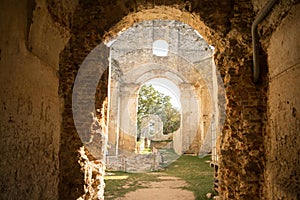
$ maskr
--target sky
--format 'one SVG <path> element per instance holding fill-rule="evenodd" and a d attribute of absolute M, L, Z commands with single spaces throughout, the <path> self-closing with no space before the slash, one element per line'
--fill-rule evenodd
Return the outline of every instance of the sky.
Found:
<path fill-rule="evenodd" d="M 180 100 L 180 91 L 179 89 L 174 83 L 167 79 L 163 78 L 154 78 L 147 82 L 146 83 L 147 87 L 149 85 L 151 85 L 158 91 L 162 93 L 171 97 L 171 102 L 173 106 L 179 109 L 181 109 Z"/>

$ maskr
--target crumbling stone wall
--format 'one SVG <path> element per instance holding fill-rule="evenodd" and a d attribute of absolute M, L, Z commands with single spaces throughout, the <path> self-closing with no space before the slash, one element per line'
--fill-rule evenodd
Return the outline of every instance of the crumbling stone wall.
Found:
<path fill-rule="evenodd" d="M 84 185 L 89 183 L 84 178 L 85 172 L 78 163 L 80 155 L 78 151 L 82 144 L 78 137 L 71 118 L 62 118 L 62 112 L 72 114 L 71 110 L 64 109 L 64 105 L 70 105 L 70 98 L 65 102 L 59 98 L 60 91 L 64 91 L 63 83 L 59 83 L 58 74 L 60 58 L 59 54 L 63 50 L 70 37 L 69 27 L 73 12 L 76 6 L 76 1 L 61 1 L 53 2 L 41 0 L 37 1 L 25 1 L 21 2 L 13 1 L 1 1 L 1 8 L 5 8 L 1 14 L 1 36 L 0 47 L 1 57 L 0 61 L 1 69 L 1 109 L 3 113 L 1 117 L 1 168 L 0 173 L 1 177 L 0 186 L 1 190 L 0 199 L 74 199 L 84 194 Z M 105 99 L 105 90 L 96 94 L 100 100 Z M 72 168 L 71 173 L 61 174 L 59 170 L 67 169 Z M 89 157 L 89 162 L 81 162 L 85 168 L 94 160 Z M 73 75 L 64 76 L 63 81 L 70 81 Z M 73 185 L 76 189 L 69 193 L 68 184 Z M 107 82 L 104 77 L 97 90 L 101 90 L 102 82 Z M 101 108 L 102 103 L 96 102 L 96 108 Z M 64 189 L 63 193 L 59 194 L 59 188 Z M 73 138 L 69 137 L 68 133 L 73 134 Z M 58 9 L 60 13 L 55 13 Z M 66 188 L 61 185 L 66 184 Z M 58 152 L 67 152 L 65 154 Z"/>
<path fill-rule="evenodd" d="M 60 198 L 64 199 L 69 198 L 77 198 L 82 197 L 82 194 L 86 194 L 87 190 L 84 190 L 83 184 L 88 184 L 84 178 L 86 172 L 81 170 L 78 164 L 78 157 L 82 156 L 78 152 L 84 144 L 91 155 L 88 162 L 83 162 L 91 167 L 95 166 L 94 172 L 98 171 L 99 175 L 103 182 L 104 175 L 101 171 L 101 167 L 95 167 L 98 165 L 90 165 L 90 162 L 100 162 L 103 168 L 104 145 L 105 134 L 107 134 L 106 128 L 105 119 L 98 120 L 102 123 L 101 133 L 92 140 L 91 133 L 89 130 L 92 122 L 89 118 L 91 112 L 95 114 L 96 111 L 102 111 L 95 115 L 104 116 L 107 102 L 104 101 L 107 90 L 101 91 L 103 87 L 107 88 L 107 77 L 108 55 L 107 48 L 102 48 L 103 44 L 98 46 L 91 52 L 82 52 L 80 49 L 85 47 L 77 47 L 77 42 L 82 41 L 82 38 L 77 37 L 77 40 L 69 43 L 69 45 L 61 55 L 61 59 L 65 61 L 62 64 L 59 71 L 60 79 L 60 89 L 59 94 L 65 106 L 63 110 L 60 153 L 60 184 L 59 188 L 60 192 Z M 79 67 L 83 70 L 79 79 L 76 79 L 76 75 L 78 75 Z M 97 45 L 96 41 L 89 41 L 93 44 L 85 44 L 88 45 Z M 97 194 L 91 194 L 91 189 L 88 196 L 94 196 Z M 78 55 L 73 53 L 73 51 L 82 53 Z M 72 162 L 71 166 L 68 162 Z M 96 102 L 101 100 L 103 102 Z M 96 100 L 96 98 L 102 98 Z M 77 82 L 75 83 L 75 78 Z M 103 106 L 97 107 L 94 106 Z"/>
<path fill-rule="evenodd" d="M 104 164 L 101 160 L 95 159 L 93 155 L 91 155 L 87 149 L 83 146 L 84 147 L 81 147 L 79 151 L 80 155 L 79 163 L 81 167 L 81 170 L 84 174 L 84 193 L 79 199 L 78 197 L 79 200 L 88 199 L 104 199 L 104 189 L 105 185 L 103 177 L 105 172 L 105 168 Z"/>

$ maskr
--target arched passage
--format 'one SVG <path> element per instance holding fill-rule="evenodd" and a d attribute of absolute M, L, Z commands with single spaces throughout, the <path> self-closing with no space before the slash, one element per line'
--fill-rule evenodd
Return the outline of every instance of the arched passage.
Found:
<path fill-rule="evenodd" d="M 253 120 L 247 115 L 243 115 L 242 121 L 252 121 L 256 129 L 251 128 L 242 123 L 242 129 L 236 128 L 240 122 L 241 113 L 251 112 L 253 117 L 260 118 L 259 110 L 254 106 L 246 107 L 242 104 L 234 102 L 261 102 L 259 98 L 254 98 L 249 94 L 255 94 L 260 97 L 260 91 L 257 91 L 255 86 L 251 80 L 251 69 L 250 64 L 244 58 L 243 53 L 247 54 L 249 33 L 241 31 L 239 34 L 243 35 L 240 40 L 229 40 L 236 37 L 236 32 L 232 31 L 229 35 L 227 25 L 232 8 L 231 2 L 213 2 L 225 6 L 222 8 L 215 6 L 219 9 L 207 11 L 205 6 L 201 4 L 186 4 L 182 2 L 174 3 L 169 2 L 159 3 L 155 5 L 144 3 L 140 3 L 133 7 L 132 14 L 127 10 L 123 12 L 118 12 L 112 17 L 108 17 L 114 10 L 107 11 L 106 9 L 110 6 L 96 3 L 82 3 L 75 12 L 74 17 L 74 23 L 72 27 L 74 34 L 61 56 L 61 66 L 60 73 L 62 78 L 60 83 L 65 105 L 63 119 L 63 125 L 64 129 L 62 132 L 61 143 L 66 144 L 69 139 L 69 134 L 66 127 L 76 132 L 73 126 L 68 124 L 68 119 L 70 116 L 70 108 L 68 108 L 72 78 L 74 78 L 78 67 L 74 69 L 74 66 L 80 66 L 80 64 L 87 54 L 96 46 L 98 42 L 116 37 L 120 30 L 124 30 L 131 26 L 134 22 L 153 19 L 173 19 L 184 22 L 190 25 L 195 29 L 217 48 L 215 56 L 216 65 L 225 81 L 225 84 L 231 84 L 226 88 L 227 100 L 227 117 L 224 134 L 219 145 L 223 152 L 220 158 L 220 180 L 230 181 L 230 185 L 239 188 L 237 181 L 231 181 L 232 174 L 227 172 L 237 173 L 236 180 L 243 180 L 243 174 L 238 170 L 229 171 L 230 165 L 240 164 L 244 167 L 248 167 L 249 163 L 246 156 L 246 162 L 242 161 L 244 151 L 238 151 L 234 154 L 226 154 L 225 151 L 235 151 L 236 147 L 235 143 L 229 141 L 234 141 L 237 136 L 233 136 L 239 133 L 243 135 L 239 140 L 248 145 L 253 145 L 258 146 L 263 152 L 262 143 L 262 138 L 258 136 L 256 141 L 249 141 L 246 133 L 259 133 L 262 126 L 261 122 Z M 65 195 L 73 196 L 80 193 L 80 189 L 67 195 L 64 191 L 71 191 L 68 183 L 72 183 L 75 177 L 80 175 L 76 175 L 76 169 L 70 170 L 69 165 L 60 165 L 61 182 L 60 187 L 62 197 Z M 251 174 L 253 179 L 257 180 L 256 184 L 248 183 L 253 185 L 252 189 L 243 191 L 238 189 L 233 192 L 227 187 L 221 185 L 221 191 L 234 196 L 238 196 L 244 192 L 250 195 L 258 195 L 261 177 L 256 173 Z M 74 158 L 78 149 L 82 144 L 79 142 L 72 142 L 68 147 L 62 146 L 60 155 L 62 160 Z M 88 23 L 82 23 L 82 20 L 89 16 L 92 9 L 96 14 L 94 20 Z M 255 163 L 260 166 L 262 161 L 257 157 L 251 157 L 251 163 Z M 234 51 L 225 45 L 230 42 L 236 42 L 236 47 Z M 63 80 L 64 74 L 71 74 L 69 80 Z M 196 9 L 196 12 L 186 11 L 186 9 Z M 243 93 L 246 87 L 249 92 L 247 94 Z M 104 18 L 108 20 L 104 23 L 100 20 Z M 236 59 L 231 61 L 233 54 Z M 223 13 L 221 18 L 218 13 Z M 239 49 L 239 54 L 234 53 Z M 132 6 L 130 3 L 126 8 Z M 120 2 L 119 6 L 124 4 Z M 216 16 L 212 18 L 207 16 Z"/>
<path fill-rule="evenodd" d="M 203 114 L 201 108 L 201 96 L 197 95 L 202 92 L 196 90 L 191 83 L 185 81 L 175 73 L 167 70 L 165 66 L 158 66 L 148 65 L 146 68 L 145 65 L 140 73 L 131 71 L 123 76 L 123 81 L 116 86 L 114 83 L 110 85 L 112 90 L 111 99 L 111 107 L 109 127 L 109 137 L 112 137 L 112 141 L 115 145 L 118 143 L 119 148 L 128 151 L 134 152 L 135 148 L 136 134 L 136 112 L 138 92 L 141 85 L 154 78 L 165 78 L 175 83 L 180 88 L 182 108 L 182 124 L 181 129 L 184 130 L 185 134 L 178 137 L 182 138 L 182 142 L 180 154 L 185 152 L 188 150 L 196 154 L 199 152 L 199 147 L 205 134 L 203 130 L 200 126 L 203 122 L 200 119 Z M 115 121 L 111 119 L 118 119 L 121 121 Z M 209 124 L 209 121 L 205 122 Z M 192 144 L 195 146 L 190 146 Z"/>

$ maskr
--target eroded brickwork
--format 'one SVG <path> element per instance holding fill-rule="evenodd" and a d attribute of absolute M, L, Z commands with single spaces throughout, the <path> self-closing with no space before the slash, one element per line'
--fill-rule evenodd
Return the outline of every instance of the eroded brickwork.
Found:
<path fill-rule="evenodd" d="M 228 34 L 225 40 L 225 45 L 218 49 L 215 59 L 216 64 L 224 77 L 224 81 L 227 105 L 225 123 L 220 141 L 220 159 L 219 174 L 221 194 L 226 199 L 259 199 L 261 195 L 261 185 L 263 181 L 262 173 L 263 173 L 264 154 L 262 124 L 261 121 L 265 112 L 263 97 L 261 89 L 263 85 L 255 85 L 252 80 L 252 71 L 251 38 L 250 29 L 253 19 L 252 4 L 249 2 L 236 2 L 234 6 L 234 14 L 231 20 L 231 30 Z"/>

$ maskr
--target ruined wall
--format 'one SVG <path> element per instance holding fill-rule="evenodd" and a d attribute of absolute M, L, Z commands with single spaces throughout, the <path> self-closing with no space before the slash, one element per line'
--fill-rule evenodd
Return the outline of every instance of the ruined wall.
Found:
<path fill-rule="evenodd" d="M 63 33 L 63 28 L 53 22 L 48 12 L 44 1 L 1 1 L 0 26 L 0 106 L 1 113 L 0 118 L 0 145 L 1 149 L 0 154 L 0 199 L 58 199 L 59 165 L 58 153 L 59 149 L 61 121 L 60 106 L 60 102 L 58 96 L 58 80 L 57 73 L 59 60 L 58 56 L 68 37 L 66 32 Z"/>
<path fill-rule="evenodd" d="M 125 105 L 121 113 L 125 113 L 128 111 L 130 116 L 134 116 L 136 111 L 134 104 L 130 104 L 126 102 L 126 95 L 134 94 L 131 99 L 135 102 L 137 102 L 137 98 L 133 96 L 137 94 L 140 85 L 151 79 L 159 77 L 164 77 L 171 81 L 179 87 L 181 92 L 182 120 L 181 124 L 183 148 L 182 152 L 189 150 L 190 153 L 198 154 L 201 139 L 204 135 L 210 133 L 204 133 L 202 128 L 200 129 L 201 120 L 203 113 L 200 109 L 201 103 L 201 92 L 202 92 L 209 96 L 208 87 L 202 77 L 201 70 L 198 71 L 197 67 L 208 68 L 211 66 L 207 65 L 201 65 L 195 66 L 180 57 L 169 53 L 169 56 L 163 58 L 152 55 L 152 50 L 145 50 L 139 51 L 133 54 L 128 54 L 123 58 L 129 61 L 123 63 L 121 59 L 119 60 L 122 64 L 124 76 L 123 75 L 123 84 L 128 88 L 133 88 L 128 90 L 128 94 L 125 94 L 124 91 L 120 91 L 123 96 L 121 101 L 124 100 Z M 210 101 L 206 104 L 208 112 L 211 112 L 211 98 Z M 121 117 L 126 121 L 129 117 Z M 127 132 L 134 133 L 136 129 Z M 198 84 L 199 87 L 194 87 L 194 84 Z M 126 85 L 124 83 L 135 83 Z M 133 122 L 137 120 L 132 117 Z M 118 106 L 114 106 L 112 109 L 116 108 Z M 209 119 L 207 123 L 210 123 Z"/>
<path fill-rule="evenodd" d="M 111 94 L 110 124 L 109 129 L 109 137 L 119 130 L 114 129 L 117 127 L 119 117 L 116 118 L 118 106 L 118 98 L 121 94 L 121 102 L 125 102 L 125 106 L 121 104 L 121 114 L 126 113 L 128 109 L 133 110 L 130 116 L 134 116 L 135 108 L 128 105 L 125 99 L 127 95 L 122 91 L 118 95 L 117 86 L 122 87 L 127 82 L 138 84 L 142 84 L 154 77 L 164 77 L 171 73 L 175 73 L 185 81 L 190 84 L 189 87 L 181 89 L 184 94 L 181 95 L 183 105 L 182 106 L 182 127 L 184 147 L 183 153 L 186 149 L 190 153 L 197 154 L 204 139 L 207 135 L 211 135 L 210 129 L 212 112 L 212 61 L 211 63 L 212 50 L 205 40 L 190 26 L 179 21 L 171 20 L 151 20 L 133 24 L 133 26 L 119 34 L 116 41 L 108 41 L 111 45 L 111 57 L 114 63 L 118 63 L 112 67 Z M 168 45 L 168 57 L 158 57 L 153 55 L 152 50 L 153 42 L 159 39 L 167 41 Z M 136 119 L 129 127 L 134 127 L 130 130 L 123 125 L 119 124 L 121 128 L 120 132 L 127 128 L 127 134 L 134 134 L 137 128 L 134 128 Z M 161 72 L 152 73 L 155 67 L 148 65 L 152 63 L 161 63 Z M 208 147 L 205 151 L 210 152 L 211 141 L 207 140 L 206 144 Z M 144 77 L 144 80 L 140 78 L 138 82 L 136 77 Z M 120 117 L 127 121 L 129 117 Z M 147 67 L 150 73 L 146 76 Z M 126 76 L 132 78 L 125 81 Z M 186 61 L 185 67 L 182 60 Z M 179 88 L 181 84 L 177 84 Z M 173 76 L 170 80 L 174 79 Z M 129 91 L 135 91 L 130 89 Z"/>
<path fill-rule="evenodd" d="M 226 119 L 219 142 L 219 171 L 218 176 L 221 196 L 225 199 L 260 199 L 262 195 L 261 190 L 263 182 L 263 157 L 264 155 L 262 121 L 265 110 L 263 91 L 264 85 L 264 79 L 260 79 L 259 84 L 254 84 L 252 80 L 252 65 L 251 32 L 251 26 L 254 16 L 252 4 L 249 2 L 240 2 L 235 2 L 233 9 L 235 11 L 230 19 L 231 25 L 231 29 L 224 39 L 224 44 L 216 47 L 215 58 L 215 63 L 223 78 L 226 94 Z"/>
<path fill-rule="evenodd" d="M 89 168 L 91 174 L 99 173 L 95 177 L 103 182 L 104 175 L 103 173 L 104 169 L 103 160 L 106 132 L 107 134 L 105 119 L 98 120 L 101 122 L 100 132 L 92 134 L 91 129 L 92 120 L 90 115 L 93 113 L 97 116 L 104 116 L 106 107 L 101 108 L 103 104 L 108 104 L 104 101 L 107 90 L 101 91 L 103 87 L 107 88 L 107 81 L 108 53 L 107 48 L 100 44 L 92 52 L 82 52 L 78 49 L 85 47 L 77 47 L 73 36 L 70 42 L 61 55 L 61 64 L 59 72 L 60 79 L 59 94 L 64 104 L 62 118 L 61 144 L 59 156 L 60 160 L 60 178 L 59 193 L 61 199 L 73 199 L 100 196 L 97 194 L 91 194 L 92 190 L 88 190 L 83 186 L 90 184 L 86 178 L 86 168 Z M 85 160 L 79 152 L 83 145 L 84 145 L 90 156 L 87 162 L 81 162 L 79 160 Z M 72 54 L 73 51 L 82 53 L 80 55 Z M 83 38 L 77 37 L 79 41 Z M 91 162 L 98 163 L 90 165 Z M 91 43 L 96 44 L 92 39 Z M 93 188 L 98 185 L 93 184 Z M 101 185 L 99 187 L 103 188 L 105 186 Z M 94 191 L 98 191 L 96 187 Z M 80 162 L 82 166 L 77 163 Z M 88 166 L 83 166 L 85 164 Z"/>
<path fill-rule="evenodd" d="M 300 4 L 291 9 L 286 17 L 272 35 L 268 49 L 269 79 L 268 104 L 268 118 L 267 131 L 265 141 L 266 153 L 265 188 L 266 194 L 266 199 L 300 199 L 300 193 L 300 115 L 299 117 L 300 103 L 299 99 L 300 93 L 300 53 L 300 24 L 299 20 L 300 16 Z"/>

